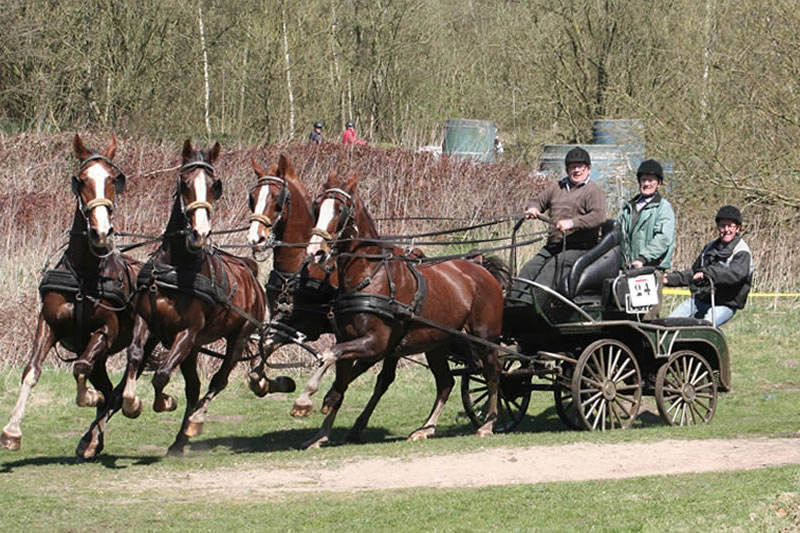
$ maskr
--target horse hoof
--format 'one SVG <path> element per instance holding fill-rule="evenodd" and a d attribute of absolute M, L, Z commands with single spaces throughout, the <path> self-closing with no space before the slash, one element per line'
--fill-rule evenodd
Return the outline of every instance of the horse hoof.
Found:
<path fill-rule="evenodd" d="M 96 440 L 92 439 L 91 435 L 87 433 L 87 435 L 82 438 L 76 449 L 76 456 L 83 461 L 90 461 L 95 459 L 104 448 L 103 437 L 101 434 Z"/>
<path fill-rule="evenodd" d="M 307 450 L 314 449 L 318 449 L 327 444 L 329 440 L 328 437 L 320 437 L 322 438 L 313 439 L 303 444 L 303 448 Z"/>
<path fill-rule="evenodd" d="M 477 431 L 476 435 L 481 438 L 486 437 L 490 437 L 494 435 L 493 431 L 490 429 L 484 429 L 482 428 Z"/>
<path fill-rule="evenodd" d="M 128 418 L 134 419 L 138 417 L 142 412 L 142 403 L 141 399 L 136 395 L 133 400 L 124 400 L 122 410 L 124 415 Z"/>
<path fill-rule="evenodd" d="M 255 374 L 251 373 L 250 375 L 249 386 L 250 390 L 258 397 L 263 397 L 267 395 L 270 391 L 269 382 L 264 378 L 258 376 L 255 380 L 251 377 Z"/>
<path fill-rule="evenodd" d="M 177 407 L 177 401 L 171 396 L 166 394 L 162 394 L 161 398 L 156 398 L 153 405 L 153 410 L 156 412 L 169 412 L 174 411 Z"/>
<path fill-rule="evenodd" d="M 168 448 L 166 456 L 171 457 L 183 457 L 184 453 L 184 450 L 182 445 L 173 444 Z"/>
<path fill-rule="evenodd" d="M 312 412 L 313 408 L 313 404 L 301 404 L 295 403 L 291 411 L 291 416 L 298 418 L 302 418 L 310 416 Z"/>
<path fill-rule="evenodd" d="M 4 448 L 10 451 L 16 451 L 20 450 L 21 446 L 21 435 L 13 435 L 6 433 L 8 432 L 3 431 L 2 436 L 0 436 L 0 447 Z"/>
<path fill-rule="evenodd" d="M 202 434 L 203 428 L 203 422 L 195 422 L 189 421 L 189 422 L 184 433 L 189 438 L 198 436 Z"/>
<path fill-rule="evenodd" d="M 293 379 L 287 376 L 278 376 L 270 383 L 269 388 L 269 393 L 293 393 L 296 389 L 296 385 Z"/>
<path fill-rule="evenodd" d="M 409 441 L 416 441 L 425 440 L 428 438 L 433 436 L 435 432 L 434 430 L 423 429 L 419 429 L 411 434 L 408 438 Z"/>
<path fill-rule="evenodd" d="M 105 400 L 103 394 L 100 392 L 92 389 L 88 389 L 82 394 L 78 394 L 76 401 L 77 406 L 82 407 L 95 407 L 102 406 Z"/>

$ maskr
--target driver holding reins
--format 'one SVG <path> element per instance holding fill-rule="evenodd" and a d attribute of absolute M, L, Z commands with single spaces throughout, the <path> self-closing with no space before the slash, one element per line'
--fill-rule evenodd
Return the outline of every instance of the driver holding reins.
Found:
<path fill-rule="evenodd" d="M 600 234 L 600 227 L 606 219 L 606 196 L 601 187 L 590 179 L 591 163 L 589 153 L 581 147 L 575 147 L 568 151 L 565 158 L 566 177 L 551 183 L 526 206 L 525 218 L 537 218 L 548 209 L 554 224 L 549 228 L 547 243 L 534 257 L 524 265 L 519 276 L 553 288 L 558 286 L 561 275 L 566 274 L 579 257 L 599 242 Z"/>

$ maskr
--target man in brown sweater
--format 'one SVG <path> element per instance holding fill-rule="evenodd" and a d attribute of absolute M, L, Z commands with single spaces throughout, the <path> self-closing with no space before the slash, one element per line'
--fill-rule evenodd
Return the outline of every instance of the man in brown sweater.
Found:
<path fill-rule="evenodd" d="M 537 218 L 548 209 L 554 224 L 550 227 L 547 243 L 536 256 L 525 264 L 519 276 L 556 289 L 561 278 L 566 275 L 577 259 L 598 242 L 600 226 L 606 219 L 606 201 L 605 194 L 601 187 L 590 180 L 591 162 L 588 152 L 580 147 L 575 147 L 566 154 L 565 161 L 567 176 L 551 184 L 534 198 L 526 207 L 525 216 L 529 218 Z"/>

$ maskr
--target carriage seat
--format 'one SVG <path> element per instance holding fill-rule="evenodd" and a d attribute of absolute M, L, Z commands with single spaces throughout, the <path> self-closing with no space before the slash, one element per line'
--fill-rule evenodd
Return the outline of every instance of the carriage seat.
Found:
<path fill-rule="evenodd" d="M 602 294 L 604 280 L 618 276 L 621 260 L 621 253 L 620 249 L 621 233 L 620 224 L 614 219 L 607 219 L 600 228 L 602 237 L 599 243 L 590 249 L 576 261 L 566 276 L 561 280 L 558 289 L 561 294 L 572 300 L 579 296 L 586 296 L 590 295 L 599 298 Z"/>

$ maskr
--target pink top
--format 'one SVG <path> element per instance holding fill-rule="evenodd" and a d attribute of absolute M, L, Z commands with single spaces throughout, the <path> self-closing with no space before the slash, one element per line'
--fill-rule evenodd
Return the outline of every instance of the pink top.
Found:
<path fill-rule="evenodd" d="M 355 143 L 361 145 L 366 145 L 367 143 L 363 140 L 356 138 L 355 132 L 353 128 L 347 128 L 344 133 L 342 141 L 343 144 L 348 144 Z"/>

